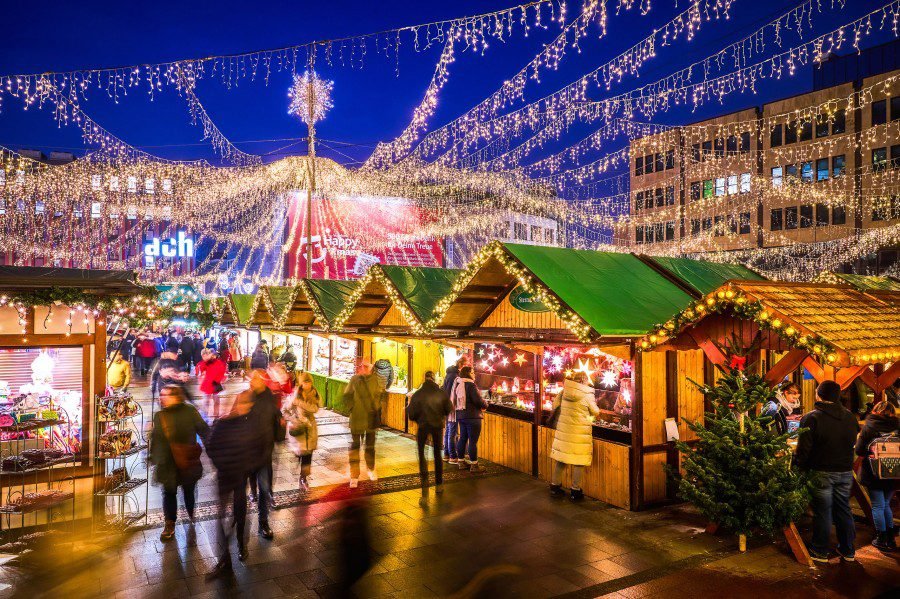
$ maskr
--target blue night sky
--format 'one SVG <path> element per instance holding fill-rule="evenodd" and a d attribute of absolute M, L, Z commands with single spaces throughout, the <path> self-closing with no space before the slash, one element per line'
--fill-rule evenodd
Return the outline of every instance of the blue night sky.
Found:
<path fill-rule="evenodd" d="M 0 38 L 0 75 L 146 63 L 271 48 L 492 11 L 511 6 L 515 0 L 497 1 L 413 2 L 408 0 L 305 2 L 272 1 L 256 3 L 222 0 L 214 3 L 161 0 L 152 2 L 49 1 L 40 3 L 4 0 L 5 33 Z M 395 60 L 370 53 L 364 69 L 319 67 L 320 72 L 335 81 L 334 108 L 319 128 L 324 154 L 346 164 L 367 157 L 376 141 L 391 139 L 404 128 L 428 83 L 441 47 L 417 54 L 408 43 L 399 58 L 399 76 L 395 76 Z M 289 74 L 274 74 L 269 83 L 242 81 L 239 88 L 228 90 L 214 80 L 200 83 L 197 94 L 220 129 L 243 150 L 275 157 L 305 153 L 305 143 L 291 140 L 305 135 L 305 126 L 286 113 Z M 190 123 L 186 103 L 171 89 L 165 90 L 151 102 L 144 88 L 115 106 L 101 90 L 93 89 L 84 108 L 96 121 L 129 143 L 166 158 L 213 158 L 212 149 L 201 141 L 201 130 Z M 431 124 L 441 125 L 466 110 L 498 87 L 560 31 L 556 25 L 544 31 L 534 30 L 526 40 L 518 33 L 507 45 L 493 41 L 484 56 L 462 53 L 451 67 L 451 78 L 440 97 L 440 107 Z M 750 32 L 798 3 L 773 0 L 735 0 L 729 21 L 706 23 L 693 41 L 662 49 L 645 66 L 639 79 L 628 77 L 609 92 L 592 90 L 593 99 L 625 91 L 685 66 Z M 558 72 L 548 74 L 529 88 L 531 99 L 550 93 L 634 44 L 688 5 L 687 0 L 653 0 L 651 12 L 643 17 L 637 8 L 617 16 L 611 0 L 608 35 L 599 41 L 594 28 L 580 55 L 570 54 Z M 0 119 L 0 146 L 84 152 L 77 127 L 58 128 L 49 110 L 23 110 L 19 100 L 6 97 Z M 680 124 L 806 91 L 812 87 L 811 68 L 805 68 L 792 79 L 762 86 L 759 96 L 734 96 L 723 106 L 709 104 L 696 114 L 684 109 L 657 115 L 655 122 Z M 843 10 L 836 8 L 816 17 L 816 32 L 823 32 L 881 6 L 883 2 L 848 0 Z M 569 3 L 570 19 L 581 3 Z M 884 36 L 871 38 L 866 45 L 888 39 Z M 583 131 L 572 131 L 573 140 L 584 135 Z M 256 143 L 252 140 L 283 140 Z"/>

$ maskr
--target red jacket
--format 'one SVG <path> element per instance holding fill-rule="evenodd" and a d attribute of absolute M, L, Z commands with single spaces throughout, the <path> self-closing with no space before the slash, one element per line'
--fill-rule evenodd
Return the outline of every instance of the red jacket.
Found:
<path fill-rule="evenodd" d="M 214 384 L 216 382 L 223 385 L 226 378 L 227 368 L 227 364 L 219 358 L 207 361 L 203 361 L 197 365 L 196 369 L 198 377 L 203 375 L 202 381 L 200 385 L 201 392 L 208 395 L 215 393 Z"/>
<path fill-rule="evenodd" d="M 146 338 L 137 343 L 136 352 L 139 357 L 146 358 L 152 358 L 156 357 L 156 345 L 153 340 Z"/>

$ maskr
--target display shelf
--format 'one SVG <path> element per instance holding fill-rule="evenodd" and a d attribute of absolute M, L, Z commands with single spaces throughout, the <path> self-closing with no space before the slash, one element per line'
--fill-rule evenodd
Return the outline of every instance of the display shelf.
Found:
<path fill-rule="evenodd" d="M 123 515 L 108 519 L 96 527 L 104 531 L 121 531 L 127 529 L 146 517 L 147 515 L 146 510 L 141 512 Z"/>
<path fill-rule="evenodd" d="M 40 420 L 37 419 L 7 426 L 0 427 L 0 433 L 17 433 L 26 432 L 38 429 L 69 424 L 66 420 L 62 420 L 58 419 L 54 420 Z"/>
<path fill-rule="evenodd" d="M 97 496 L 121 496 L 131 492 L 142 486 L 147 482 L 147 478 L 137 478 L 135 479 L 131 479 L 109 491 L 100 491 L 94 494 Z"/>
<path fill-rule="evenodd" d="M 74 492 L 67 492 L 57 495 L 52 501 L 29 505 L 6 505 L 0 506 L 0 513 L 5 514 L 25 514 L 42 510 L 51 509 L 74 498 Z"/>
<path fill-rule="evenodd" d="M 115 455 L 109 456 L 96 456 L 95 460 L 112 460 L 123 459 L 129 457 L 138 453 L 144 450 L 148 447 L 145 443 L 134 447 L 124 452 Z"/>
<path fill-rule="evenodd" d="M 2 472 L 5 475 L 12 475 L 33 473 L 48 470 L 54 466 L 68 463 L 72 463 L 80 460 L 80 456 L 76 454 L 67 454 L 67 455 L 51 460 L 47 460 L 44 462 L 23 470 L 9 470 L 3 469 Z"/>

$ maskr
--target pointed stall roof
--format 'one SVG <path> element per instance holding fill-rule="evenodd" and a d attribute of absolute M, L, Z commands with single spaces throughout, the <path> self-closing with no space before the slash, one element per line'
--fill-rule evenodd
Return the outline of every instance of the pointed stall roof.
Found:
<path fill-rule="evenodd" d="M 891 277 L 828 272 L 823 274 L 820 278 L 822 282 L 842 284 L 848 285 L 861 292 L 900 292 L 900 281 Z"/>
<path fill-rule="evenodd" d="M 341 312 L 348 303 L 358 282 L 350 280 L 308 279 L 303 279 L 300 284 L 303 288 L 307 298 L 319 323 L 327 330 L 331 331 L 340 327 L 335 324 Z"/>
<path fill-rule="evenodd" d="M 655 256 L 640 256 L 647 262 L 658 267 L 671 276 L 675 277 L 699 297 L 708 293 L 718 288 L 729 280 L 766 280 L 762 276 L 747 267 L 737 264 L 719 263 L 687 258 L 682 258 Z"/>
<path fill-rule="evenodd" d="M 458 269 L 448 269 L 428 267 L 409 267 L 385 265 L 377 265 L 372 268 L 379 270 L 390 282 L 420 323 L 424 323 L 431 315 L 437 303 L 451 291 L 454 282 L 462 271 Z"/>
<path fill-rule="evenodd" d="M 258 306 L 259 299 L 258 294 L 229 294 L 227 304 L 230 312 L 235 324 L 239 326 L 245 327 L 250 324 Z"/>

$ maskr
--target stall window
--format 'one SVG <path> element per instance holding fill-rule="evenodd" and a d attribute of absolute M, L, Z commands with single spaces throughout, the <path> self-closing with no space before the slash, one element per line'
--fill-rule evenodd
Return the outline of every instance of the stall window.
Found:
<path fill-rule="evenodd" d="M 820 114 L 816 117 L 815 128 L 815 134 L 816 138 L 826 137 L 829 135 L 830 127 L 829 121 L 825 115 Z"/>
<path fill-rule="evenodd" d="M 751 172 L 747 172 L 740 175 L 740 193 L 749 193 L 751 190 Z"/>
<path fill-rule="evenodd" d="M 832 206 L 832 225 L 844 225 L 846 222 L 846 208 L 843 206 Z"/>
<path fill-rule="evenodd" d="M 789 207 L 785 209 L 785 229 L 790 230 L 797 229 L 798 223 L 798 207 Z"/>
<path fill-rule="evenodd" d="M 727 138 L 726 145 L 726 153 L 730 156 L 736 155 L 738 146 L 737 138 L 735 135 L 731 135 Z"/>
<path fill-rule="evenodd" d="M 698 235 L 700 232 L 701 224 L 700 219 L 691 219 L 690 224 L 690 229 L 691 235 Z"/>
<path fill-rule="evenodd" d="M 873 126 L 887 123 L 887 116 L 886 111 L 887 107 L 886 100 L 881 100 L 871 103 L 871 125 Z"/>
<path fill-rule="evenodd" d="M 801 163 L 801 177 L 802 181 L 808 183 L 813 181 L 813 163 L 810 161 Z"/>
<path fill-rule="evenodd" d="M 742 212 L 740 215 L 740 222 L 739 233 L 743 235 L 751 233 L 751 212 Z"/>
<path fill-rule="evenodd" d="M 711 157 L 712 151 L 712 141 L 703 141 L 702 144 L 702 160 L 705 160 Z"/>
<path fill-rule="evenodd" d="M 783 210 L 780 208 L 776 209 L 771 209 L 770 218 L 770 229 L 773 231 L 779 231 L 783 229 Z"/>
<path fill-rule="evenodd" d="M 821 227 L 828 226 L 829 222 L 829 207 L 825 204 L 820 203 L 816 205 L 816 226 Z"/>
<path fill-rule="evenodd" d="M 664 196 L 664 192 L 663 188 L 656 188 L 655 191 L 655 206 L 659 207 L 663 206 L 665 201 Z"/>
<path fill-rule="evenodd" d="M 799 141 L 811 141 L 813 134 L 813 129 L 812 122 L 808 120 L 800 122 L 799 131 Z"/>
<path fill-rule="evenodd" d="M 813 205 L 801 205 L 800 208 L 800 224 L 799 222 L 801 228 L 810 228 L 813 224 Z"/>
<path fill-rule="evenodd" d="M 715 194 L 717 197 L 725 195 L 726 189 L 726 179 L 723 177 L 719 178 L 716 178 L 715 183 Z"/>
<path fill-rule="evenodd" d="M 653 172 L 654 168 L 653 155 L 649 154 L 644 156 L 644 172 L 648 174 Z"/>
<path fill-rule="evenodd" d="M 635 171 L 634 169 L 635 176 L 642 176 L 644 172 L 644 162 L 642 156 L 638 156 L 635 161 Z"/>
<path fill-rule="evenodd" d="M 787 144 L 797 143 L 797 135 L 798 125 L 796 121 L 786 124 L 785 129 L 785 138 L 784 142 L 787 146 Z"/>
<path fill-rule="evenodd" d="M 783 169 L 780 165 L 776 167 L 772 167 L 771 170 L 772 185 L 776 188 L 781 187 L 783 182 Z"/>
<path fill-rule="evenodd" d="M 832 176 L 836 178 L 845 175 L 845 155 L 839 155 L 832 157 Z"/>
<path fill-rule="evenodd" d="M 675 199 L 674 186 L 667 186 L 665 189 L 665 199 L 666 205 L 675 205 Z"/>
<path fill-rule="evenodd" d="M 699 142 L 692 145 L 692 160 L 694 163 L 698 163 L 701 161 L 700 146 Z"/>
<path fill-rule="evenodd" d="M 770 147 L 778 147 L 782 145 L 783 141 L 783 129 L 782 124 L 776 124 L 772 129 L 770 133 Z"/>
<path fill-rule="evenodd" d="M 736 195 L 738 192 L 738 175 L 729 175 L 727 179 L 727 195 Z"/>
<path fill-rule="evenodd" d="M 665 170 L 669 170 L 674 169 L 674 150 L 668 150 L 665 155 Z"/>
<path fill-rule="evenodd" d="M 714 143 L 714 153 L 716 158 L 720 158 L 724 156 L 725 150 L 725 144 L 723 138 L 715 138 Z"/>
<path fill-rule="evenodd" d="M 663 171 L 665 167 L 664 164 L 665 160 L 664 159 L 664 155 L 660 153 L 655 153 L 655 172 L 659 172 Z"/>
<path fill-rule="evenodd" d="M 745 132 L 741 133 L 740 140 L 740 153 L 750 153 L 750 131 Z"/>
<path fill-rule="evenodd" d="M 875 172 L 881 172 L 886 168 L 887 158 L 887 147 L 877 148 L 872 150 L 872 170 Z"/>
<path fill-rule="evenodd" d="M 829 160 L 830 159 L 826 158 L 816 160 L 816 177 L 817 181 L 823 181 L 829 179 Z"/>
<path fill-rule="evenodd" d="M 713 197 L 714 193 L 714 182 L 711 180 L 703 180 L 703 197 L 704 199 L 708 198 Z"/>
<path fill-rule="evenodd" d="M 699 180 L 691 183 L 690 192 L 690 201 L 696 201 L 701 198 L 702 190 L 702 184 Z"/>

